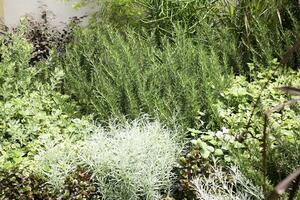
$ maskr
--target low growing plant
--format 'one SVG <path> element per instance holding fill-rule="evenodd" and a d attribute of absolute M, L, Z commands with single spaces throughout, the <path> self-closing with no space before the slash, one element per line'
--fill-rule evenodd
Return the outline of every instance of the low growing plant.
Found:
<path fill-rule="evenodd" d="M 121 125 L 115 123 L 111 123 L 108 130 L 100 127 L 95 127 L 93 133 L 87 136 L 85 140 L 72 143 L 53 143 L 50 138 L 50 144 L 57 144 L 48 147 L 45 151 L 41 151 L 34 161 L 40 166 L 39 174 L 48 179 L 48 183 L 58 190 L 62 187 L 67 176 L 79 166 L 81 166 L 88 172 L 92 174 L 97 186 L 98 192 L 100 192 L 104 199 L 160 199 L 162 194 L 167 194 L 171 189 L 171 185 L 174 177 L 172 170 L 175 165 L 180 148 L 173 132 L 165 128 L 158 122 L 151 122 L 144 119 Z"/>
<path fill-rule="evenodd" d="M 213 168 L 215 164 L 215 159 L 218 159 L 218 164 L 225 166 L 231 166 L 234 162 L 234 155 L 231 151 L 239 150 L 245 148 L 243 144 L 237 141 L 233 135 L 231 134 L 229 130 L 224 127 L 218 131 L 214 131 L 202 129 L 198 130 L 194 129 L 188 129 L 190 135 L 191 141 L 188 145 L 189 148 L 185 151 L 179 160 L 178 173 L 178 192 L 179 198 L 184 199 L 191 199 L 196 198 L 196 194 L 193 183 L 193 179 L 198 176 L 210 176 L 212 172 Z M 204 127 L 204 121 L 200 125 Z M 203 117 L 203 113 L 199 114 Z"/>
<path fill-rule="evenodd" d="M 238 200 L 263 199 L 263 194 L 262 189 L 254 185 L 244 176 L 236 166 L 231 166 L 226 172 L 222 167 L 218 166 L 217 161 L 214 162 L 211 173 L 207 176 L 200 176 L 193 179 L 192 183 L 195 190 L 197 194 L 197 199 L 202 200 L 217 200 L 221 199 L 228 200 Z"/>
<path fill-rule="evenodd" d="M 69 199 L 80 200 L 85 199 L 98 200 L 102 198 L 101 194 L 97 191 L 97 187 L 93 181 L 91 174 L 79 168 L 67 176 L 63 186 L 59 191 L 53 189 L 47 182 L 47 180 L 42 177 L 36 176 L 25 171 L 21 169 L 14 169 L 7 171 L 0 171 L 0 199 L 26 199 L 30 200 L 39 199 L 49 200 L 56 199 L 68 200 Z"/>
<path fill-rule="evenodd" d="M 263 145 L 269 153 L 266 157 L 266 170 L 262 166 L 262 148 L 261 146 L 265 140 L 264 135 L 263 114 L 265 110 L 275 107 L 286 100 L 286 96 L 280 94 L 276 88 L 287 85 L 299 85 L 299 73 L 291 70 L 286 71 L 275 68 L 279 71 L 274 72 L 271 70 L 254 74 L 252 82 L 248 82 L 244 76 L 237 76 L 231 88 L 225 91 L 218 105 L 224 123 L 231 131 L 236 140 L 243 143 L 244 148 L 237 151 L 238 163 L 245 175 L 255 180 L 257 184 L 264 185 L 263 174 L 267 170 L 267 177 L 270 184 L 275 184 L 292 172 L 299 164 L 300 157 L 299 156 L 299 137 L 298 130 L 300 126 L 297 117 L 298 107 L 289 106 L 283 111 L 274 113 L 270 113 L 269 130 L 270 133 L 267 138 L 268 142 L 267 146 Z M 253 110 L 253 103 L 259 96 L 260 98 L 255 110 Z M 268 81 L 267 87 L 262 92 L 261 89 Z M 269 79 L 270 75 L 273 76 Z M 249 120 L 251 116 L 252 120 Z"/>
<path fill-rule="evenodd" d="M 56 193 L 46 182 L 43 178 L 35 176 L 30 171 L 36 170 L 36 166 L 31 164 L 35 155 L 47 147 L 45 140 L 54 139 L 61 142 L 67 139 L 67 136 L 73 135 L 73 137 L 79 138 L 89 133 L 88 127 L 91 123 L 88 117 L 78 117 L 76 104 L 67 96 L 57 92 L 60 83 L 64 75 L 62 71 L 57 69 L 49 74 L 49 82 L 41 81 L 40 75 L 48 67 L 42 65 L 38 68 L 30 66 L 28 61 L 31 56 L 32 46 L 27 41 L 21 31 L 12 36 L 11 43 L 2 45 L 1 47 L 2 59 L 0 63 L 0 169 L 0 199 L 51 199 L 64 196 L 70 197 L 70 195 Z M 80 188 L 79 185 L 68 182 L 64 191 L 73 194 L 77 191 L 77 195 L 84 197 L 84 189 Z M 80 195 L 77 190 L 83 191 Z M 74 190 L 70 189 L 73 184 Z M 71 174 L 66 179 L 70 178 Z"/>

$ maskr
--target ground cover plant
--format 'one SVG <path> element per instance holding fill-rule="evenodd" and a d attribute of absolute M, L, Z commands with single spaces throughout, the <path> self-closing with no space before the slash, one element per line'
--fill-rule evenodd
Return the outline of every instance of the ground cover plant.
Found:
<path fill-rule="evenodd" d="M 215 1 L 125 0 L 81 0 L 74 6 L 79 8 L 86 3 L 94 3 L 96 11 L 91 17 L 87 27 L 71 26 L 65 38 L 42 16 L 42 20 L 29 19 L 17 29 L 1 36 L 0 89 L 0 199 L 150 199 L 185 199 L 267 199 L 276 185 L 291 173 L 297 174 L 300 163 L 299 104 L 289 105 L 290 95 L 281 92 L 288 90 L 298 91 L 300 83 L 298 67 L 298 56 L 299 10 L 297 1 L 227 1 L 219 0 Z M 286 187 L 282 199 L 299 199 L 299 178 Z M 284 192 L 275 187 L 276 197 Z"/>
<path fill-rule="evenodd" d="M 29 63 L 33 47 L 26 40 L 23 34 L 19 33 L 13 36 L 12 43 L 1 46 L 2 59 L 1 63 L 0 78 L 1 85 L 0 108 L 1 112 L 0 119 L 0 126 L 1 140 L 0 147 L 1 151 L 0 156 L 1 170 L 0 199 L 12 199 L 19 198 L 32 199 L 52 196 L 51 191 L 44 185 L 45 181 L 29 174 L 30 168 L 30 163 L 38 151 L 44 148 L 43 138 L 55 138 L 58 140 L 64 140 L 66 135 L 78 135 L 77 133 L 82 133 L 86 130 L 86 125 L 90 123 L 88 118 L 78 119 L 76 113 L 77 107 L 68 96 L 62 95 L 56 91 L 63 75 L 62 71 L 54 71 L 51 73 L 49 83 L 45 84 L 40 80 L 40 75 L 46 69 L 30 67 Z"/>
<path fill-rule="evenodd" d="M 210 199 L 214 200 L 221 199 L 236 200 L 257 199 L 263 199 L 263 194 L 261 189 L 255 186 L 241 173 L 237 167 L 233 166 L 230 167 L 229 172 L 226 172 L 217 165 L 216 161 L 214 161 L 212 173 L 207 177 L 199 177 L 195 178 L 192 182 L 197 194 L 197 199 L 201 199 L 203 200 Z M 230 178 L 226 177 L 230 175 Z"/>
<path fill-rule="evenodd" d="M 257 74 L 256 82 L 249 84 L 245 81 L 245 77 L 238 77 L 239 80 L 233 86 L 233 90 L 225 91 L 224 96 L 226 104 L 226 110 L 220 109 L 228 127 L 232 129 L 234 134 L 238 141 L 242 142 L 246 149 L 248 149 L 244 155 L 239 152 L 238 157 L 245 157 L 239 161 L 240 165 L 246 167 L 245 170 L 257 181 L 257 170 L 249 166 L 256 166 L 256 169 L 260 169 L 260 173 L 265 173 L 271 184 L 275 184 L 295 170 L 299 164 L 299 153 L 294 153 L 299 151 L 299 135 L 297 130 L 299 126 L 297 118 L 298 106 L 286 106 L 276 112 L 270 113 L 268 127 L 262 122 L 264 113 L 268 110 L 277 109 L 279 105 L 286 101 L 286 96 L 281 93 L 277 88 L 286 85 L 298 84 L 298 72 L 279 70 L 274 73 L 272 70 L 266 73 L 261 73 Z M 260 100 L 256 111 L 249 110 L 249 104 L 260 95 Z M 270 75 L 272 75 L 272 80 L 264 91 L 259 91 L 265 83 Z M 256 162 L 249 165 L 245 164 L 251 154 L 251 161 Z M 266 136 L 264 130 L 266 127 L 268 131 L 267 143 L 264 138 Z M 262 151 L 268 151 L 262 158 Z M 252 112 L 253 113 L 251 122 L 249 120 Z M 241 126 L 247 128 L 242 130 Z M 238 106 L 233 105 L 239 102 Z M 257 149 L 253 147 L 257 144 Z M 250 126 L 246 125 L 250 122 Z M 263 161 L 266 163 L 262 165 Z"/>
<path fill-rule="evenodd" d="M 263 186 L 267 186 L 266 190 L 270 190 L 281 180 L 299 167 L 299 135 L 297 130 L 299 127 L 297 116 L 299 111 L 297 105 L 291 106 L 285 106 L 285 109 L 270 114 L 268 126 L 268 134 L 266 146 L 264 146 L 264 112 L 270 109 L 274 109 L 286 101 L 287 97 L 276 88 L 286 85 L 298 85 L 299 77 L 298 72 L 290 70 L 277 70 L 275 74 L 273 70 L 262 72 L 258 72 L 253 82 L 249 82 L 245 76 L 237 76 L 234 80 L 231 87 L 227 88 L 223 93 L 217 104 L 224 127 L 218 131 L 206 130 L 203 113 L 199 115 L 199 129 L 189 129 L 190 134 L 193 139 L 191 142 L 191 146 L 186 155 L 179 160 L 180 165 L 179 172 L 181 178 L 180 185 L 180 194 L 189 199 L 194 198 L 197 194 L 194 190 L 193 178 L 198 175 L 214 176 L 211 172 L 211 166 L 215 166 L 213 160 L 217 158 L 222 166 L 232 166 L 232 164 L 237 164 L 243 174 L 257 185 Z M 252 104 L 259 95 L 260 97 L 259 103 L 254 112 Z M 216 198 L 213 193 L 202 193 L 206 190 L 201 190 L 202 194 L 209 195 L 213 198 Z M 267 81 L 271 81 L 263 92 L 261 89 Z M 279 64 L 275 61 L 273 64 L 273 69 Z M 249 126 L 247 125 L 252 114 L 252 119 Z M 290 189 L 293 187 L 297 188 L 297 182 L 295 186 L 291 185 Z M 263 156 L 264 148 L 267 153 Z M 209 181 L 209 178 L 203 178 L 204 180 Z"/>

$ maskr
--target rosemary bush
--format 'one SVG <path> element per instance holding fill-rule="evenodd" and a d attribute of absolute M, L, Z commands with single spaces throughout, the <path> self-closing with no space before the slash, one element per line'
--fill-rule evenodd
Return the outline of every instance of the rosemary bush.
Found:
<path fill-rule="evenodd" d="M 155 39 L 151 36 L 142 36 L 130 31 L 125 36 L 119 33 L 114 28 L 107 27 L 103 28 L 81 30 L 77 32 L 75 42 L 67 48 L 65 57 L 61 60 L 59 65 L 65 70 L 66 76 L 65 86 L 67 91 L 78 99 L 81 104 L 85 105 L 88 111 L 96 113 L 101 120 L 124 115 L 131 119 L 136 119 L 142 112 L 158 118 L 169 124 L 173 116 L 177 116 L 177 121 L 185 127 L 194 124 L 196 115 L 200 110 L 207 113 L 212 123 L 217 122 L 218 116 L 212 105 L 216 100 L 228 81 L 228 73 L 225 66 L 221 64 L 213 48 L 208 48 L 197 42 L 197 38 L 193 39 L 186 37 L 183 30 L 178 30 L 173 44 L 167 39 L 163 40 L 163 49 L 155 48 Z"/>
<path fill-rule="evenodd" d="M 300 9 L 297 1 L 283 0 L 256 1 L 238 0 L 218 0 L 214 1 L 204 0 L 190 0 L 186 1 L 176 0 L 91 0 L 78 0 L 79 4 L 92 3 L 98 7 L 95 17 L 92 18 L 92 24 L 99 26 L 99 22 L 109 23 L 118 28 L 119 31 L 123 32 L 124 28 L 128 26 L 139 32 L 144 29 L 149 33 L 155 33 L 155 41 L 158 46 L 162 45 L 162 38 L 165 36 L 172 40 L 174 31 L 176 30 L 174 25 L 179 25 L 186 28 L 189 37 L 200 32 L 202 41 L 208 41 L 211 34 L 215 36 L 215 41 L 209 42 L 209 46 L 222 45 L 220 56 L 226 57 L 238 72 L 249 73 L 246 63 L 253 62 L 259 62 L 265 65 L 275 57 L 277 58 L 281 57 L 283 52 L 293 44 L 297 38 L 297 33 L 300 29 L 299 18 Z M 295 55 L 292 64 L 296 66 L 299 62 L 299 56 Z M 225 48 L 234 44 L 234 51 L 226 51 Z"/>

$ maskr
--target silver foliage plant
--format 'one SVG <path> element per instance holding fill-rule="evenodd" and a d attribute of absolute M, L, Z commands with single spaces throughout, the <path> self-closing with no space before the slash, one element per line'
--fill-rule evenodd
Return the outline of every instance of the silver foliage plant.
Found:
<path fill-rule="evenodd" d="M 112 123 L 110 130 L 99 129 L 95 134 L 83 142 L 79 160 L 94 173 L 95 177 L 99 184 L 100 190 L 103 194 L 105 199 L 140 199 L 140 197 L 147 199 L 159 199 L 159 191 L 168 189 L 171 185 L 172 175 L 171 171 L 176 163 L 176 156 L 180 149 L 175 140 L 171 131 L 166 129 L 158 122 L 154 122 L 150 123 L 142 120 L 119 126 Z"/>
<path fill-rule="evenodd" d="M 230 167 L 229 173 L 224 171 L 220 166 L 218 166 L 216 159 L 212 168 L 212 173 L 207 177 L 203 176 L 195 177 L 192 182 L 195 190 L 197 194 L 197 199 L 200 200 L 240 200 L 263 199 L 263 194 L 262 189 L 254 185 L 239 171 L 238 167 L 234 166 Z"/>
<path fill-rule="evenodd" d="M 131 200 L 143 198 L 151 200 L 158 199 L 162 199 L 160 195 L 162 191 L 169 192 L 173 178 L 172 169 L 176 164 L 177 156 L 182 147 L 177 143 L 176 134 L 172 131 L 164 127 L 158 121 L 150 122 L 145 118 L 120 125 L 116 123 L 111 123 L 109 128 L 105 128 L 94 126 L 94 131 L 84 139 L 71 143 L 62 143 L 55 145 L 40 153 L 36 160 L 42 172 L 48 179 L 50 184 L 53 184 L 54 188 L 59 188 L 68 174 L 76 169 L 76 166 L 84 166 L 86 170 L 92 173 L 99 190 L 102 194 L 104 199 L 110 200 L 125 199 Z"/>
<path fill-rule="evenodd" d="M 43 144 L 44 142 L 45 149 L 39 151 L 39 155 L 35 156 L 34 166 L 40 166 L 33 169 L 35 173 L 39 173 L 43 175 L 48 179 L 48 183 L 52 186 L 54 190 L 59 190 L 63 185 L 66 179 L 70 173 L 76 170 L 77 165 L 78 161 L 76 157 L 77 149 L 76 151 L 77 146 L 72 143 L 72 139 L 67 139 L 64 137 L 56 137 L 55 139 L 51 139 L 48 135 L 46 135 L 40 139 Z"/>

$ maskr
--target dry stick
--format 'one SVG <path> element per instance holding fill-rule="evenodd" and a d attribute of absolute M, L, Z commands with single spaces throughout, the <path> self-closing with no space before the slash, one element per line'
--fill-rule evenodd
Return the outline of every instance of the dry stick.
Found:
<path fill-rule="evenodd" d="M 300 48 L 300 38 L 299 36 L 295 44 L 289 49 L 288 50 L 283 56 L 281 62 L 280 62 L 282 65 L 286 65 L 288 63 L 289 59 L 292 55 L 294 53 Z"/>
<path fill-rule="evenodd" d="M 289 186 L 295 179 L 298 180 L 299 180 L 300 176 L 300 168 L 299 168 L 291 174 L 279 183 L 278 184 L 274 189 L 274 190 L 269 197 L 266 198 L 266 200 L 275 200 L 279 199 L 282 194 L 287 190 Z"/>
<path fill-rule="evenodd" d="M 267 113 L 264 113 L 264 122 L 263 135 L 262 154 L 263 164 L 262 162 L 263 168 L 263 192 L 265 196 L 267 193 L 266 185 L 267 169 L 267 138 L 268 137 L 267 130 L 269 119 L 269 117 Z"/>
<path fill-rule="evenodd" d="M 287 200 L 293 200 L 297 194 L 297 191 L 299 187 L 300 183 L 300 174 L 295 180 L 295 181 L 289 194 L 289 199 Z"/>
<path fill-rule="evenodd" d="M 290 86 L 284 86 L 276 88 L 276 89 L 280 90 L 285 93 L 288 94 L 295 96 L 300 96 L 300 88 L 298 88 Z"/>

